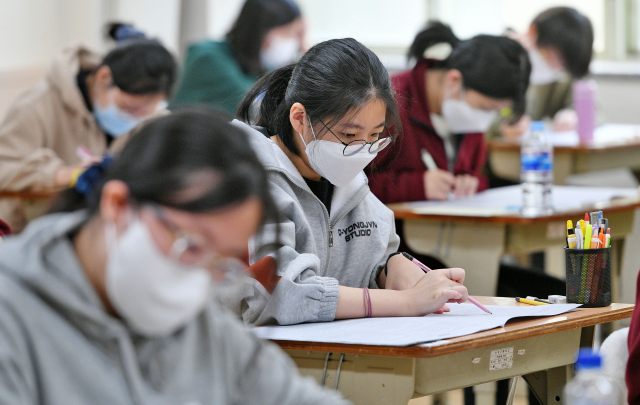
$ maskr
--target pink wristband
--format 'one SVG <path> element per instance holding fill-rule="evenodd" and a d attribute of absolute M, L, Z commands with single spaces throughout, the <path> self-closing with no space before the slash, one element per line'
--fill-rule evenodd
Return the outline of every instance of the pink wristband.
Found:
<path fill-rule="evenodd" d="M 365 318 L 369 318 L 372 317 L 372 307 L 370 297 L 369 290 L 366 286 L 364 289 L 364 302 Z"/>

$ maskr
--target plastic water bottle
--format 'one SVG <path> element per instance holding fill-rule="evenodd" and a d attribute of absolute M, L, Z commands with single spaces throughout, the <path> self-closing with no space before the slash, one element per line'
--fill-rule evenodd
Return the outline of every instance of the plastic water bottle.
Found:
<path fill-rule="evenodd" d="M 529 133 L 524 135 L 521 146 L 521 178 L 523 198 L 522 211 L 522 216 L 533 216 L 549 214 L 552 212 L 553 157 L 553 146 L 545 135 L 544 128 L 544 123 L 540 121 L 535 121 L 531 123 L 531 129 Z"/>
<path fill-rule="evenodd" d="M 592 141 L 596 123 L 596 105 L 595 101 L 596 83 L 592 80 L 588 81 L 576 81 L 573 86 L 573 94 L 574 106 L 578 120 L 577 123 L 577 130 L 580 142 L 581 143 L 588 143 Z"/>
<path fill-rule="evenodd" d="M 577 375 L 564 387 L 564 402 L 568 405 L 615 405 L 617 400 L 611 384 L 603 374 L 602 365 L 602 360 L 599 354 L 591 352 L 591 349 L 581 349 L 576 363 Z"/>

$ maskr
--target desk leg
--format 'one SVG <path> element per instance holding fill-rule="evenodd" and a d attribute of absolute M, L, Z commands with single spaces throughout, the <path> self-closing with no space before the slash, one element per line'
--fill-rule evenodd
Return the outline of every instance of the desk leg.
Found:
<path fill-rule="evenodd" d="M 524 375 L 523 377 L 542 405 L 564 404 L 563 389 L 567 382 L 571 379 L 573 366 L 569 365 L 554 368 Z"/>
<path fill-rule="evenodd" d="M 459 221 L 454 222 L 430 221 L 406 219 L 404 223 L 404 236 L 406 244 L 414 251 L 424 254 L 433 254 L 449 266 L 462 268 L 466 270 L 465 283 L 472 295 L 491 296 L 496 296 L 499 266 L 499 261 L 504 251 L 505 243 L 506 228 L 505 224 L 467 222 Z M 441 225 L 446 228 L 441 231 Z M 438 235 L 442 235 L 439 241 Z"/>

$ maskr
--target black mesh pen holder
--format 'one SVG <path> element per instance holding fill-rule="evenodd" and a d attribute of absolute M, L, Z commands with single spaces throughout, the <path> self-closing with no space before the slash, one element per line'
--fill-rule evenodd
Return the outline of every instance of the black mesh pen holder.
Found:
<path fill-rule="evenodd" d="M 573 249 L 565 248 L 566 268 L 566 289 L 567 303 L 574 303 L 583 304 L 584 307 L 601 307 L 610 305 L 612 301 L 611 292 L 612 285 L 611 280 L 611 258 L 610 247 L 605 248 L 593 249 Z"/>

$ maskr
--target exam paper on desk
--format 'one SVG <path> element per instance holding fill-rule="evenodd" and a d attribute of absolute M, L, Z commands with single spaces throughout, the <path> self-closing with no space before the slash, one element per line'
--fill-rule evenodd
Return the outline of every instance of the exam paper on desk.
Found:
<path fill-rule="evenodd" d="M 469 197 L 461 197 L 451 201 L 420 201 L 404 203 L 403 206 L 418 214 L 425 215 L 483 216 L 488 217 L 506 215 L 518 215 L 522 202 L 521 185 L 514 185 L 486 190 Z M 552 193 L 552 204 L 556 212 L 576 210 L 580 211 L 586 206 L 593 206 L 594 204 L 609 201 L 612 197 L 625 198 L 638 196 L 638 191 L 634 189 L 569 186 L 553 186 Z"/>
<path fill-rule="evenodd" d="M 432 314 L 422 317 L 368 318 L 283 326 L 268 326 L 251 329 L 259 338 L 274 340 L 332 343 L 368 345 L 404 346 L 435 341 L 457 337 L 504 326 L 509 319 L 520 317 L 543 316 L 555 316 L 575 309 L 580 304 L 560 304 L 537 306 L 487 306 L 493 314 L 486 314 L 474 305 L 466 304 L 448 304 L 452 312 L 441 314 Z"/>

